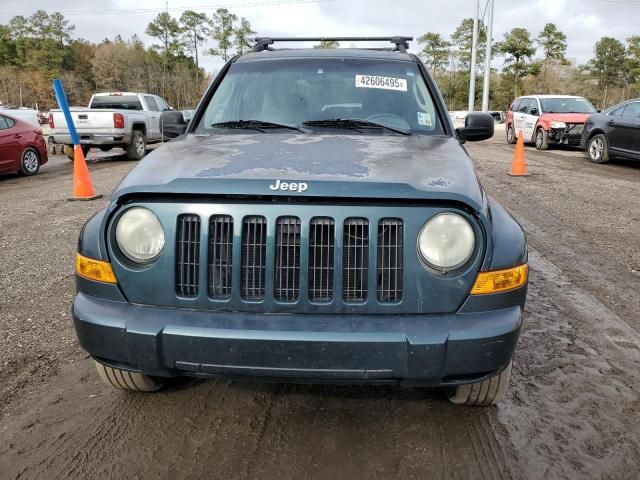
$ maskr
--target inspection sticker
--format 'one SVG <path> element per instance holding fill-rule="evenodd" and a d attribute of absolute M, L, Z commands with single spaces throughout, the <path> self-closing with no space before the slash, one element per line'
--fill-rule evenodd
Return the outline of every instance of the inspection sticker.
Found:
<path fill-rule="evenodd" d="M 418 117 L 418 121 L 419 125 L 424 126 L 431 127 L 433 126 L 431 117 L 429 113 L 419 112 L 417 114 Z"/>
<path fill-rule="evenodd" d="M 407 91 L 407 79 L 368 75 L 355 75 L 355 86 L 358 88 L 372 88 L 402 91 Z"/>

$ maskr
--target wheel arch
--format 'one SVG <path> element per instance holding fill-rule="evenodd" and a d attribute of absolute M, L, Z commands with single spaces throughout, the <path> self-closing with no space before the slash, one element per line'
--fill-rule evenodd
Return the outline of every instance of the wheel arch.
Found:
<path fill-rule="evenodd" d="M 605 132 L 602 128 L 598 127 L 596 127 L 589 131 L 587 137 L 587 142 L 591 140 L 594 136 L 600 134 L 604 135 L 608 143 L 608 138 Z"/>
<path fill-rule="evenodd" d="M 146 124 L 143 122 L 134 122 L 132 125 L 132 131 L 135 130 L 141 131 L 145 136 L 146 138 L 147 132 Z"/>
<path fill-rule="evenodd" d="M 548 133 L 549 131 L 549 123 L 544 121 L 540 118 L 536 123 L 532 132 L 531 143 L 535 143 L 537 132 L 541 129 Z"/>

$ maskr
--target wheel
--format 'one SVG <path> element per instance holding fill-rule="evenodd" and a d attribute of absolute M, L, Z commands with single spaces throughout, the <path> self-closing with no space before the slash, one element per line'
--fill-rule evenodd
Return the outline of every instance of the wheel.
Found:
<path fill-rule="evenodd" d="M 145 392 L 153 392 L 162 388 L 163 384 L 152 377 L 139 373 L 127 371 L 107 366 L 95 361 L 97 371 L 103 382 L 115 388 L 128 391 Z"/>
<path fill-rule="evenodd" d="M 130 143 L 127 145 L 126 149 L 127 155 L 130 160 L 139 160 L 143 158 L 146 152 L 146 139 L 143 133 L 139 130 L 133 130 L 133 131 Z"/>
<path fill-rule="evenodd" d="M 449 398 L 452 403 L 470 406 L 482 406 L 495 405 L 504 399 L 508 388 L 511 375 L 512 365 L 512 360 L 501 373 L 491 378 L 476 383 L 461 385 L 457 386 L 454 395 Z"/>
<path fill-rule="evenodd" d="M 24 150 L 22 154 L 20 165 L 20 173 L 25 176 L 31 176 L 37 174 L 39 170 L 40 166 L 40 157 L 38 153 L 35 149 L 29 147 Z"/>
<path fill-rule="evenodd" d="M 549 146 L 547 142 L 547 133 L 543 128 L 539 128 L 536 132 L 535 141 L 535 146 L 537 150 L 546 150 L 550 147 Z"/>
<path fill-rule="evenodd" d="M 507 126 L 507 143 L 510 144 L 515 144 L 517 141 L 517 137 L 514 130 L 513 129 L 512 125 Z"/>
<path fill-rule="evenodd" d="M 605 163 L 609 161 L 608 144 L 606 136 L 602 134 L 597 134 L 590 139 L 587 146 L 587 153 L 591 162 L 599 164 Z"/>

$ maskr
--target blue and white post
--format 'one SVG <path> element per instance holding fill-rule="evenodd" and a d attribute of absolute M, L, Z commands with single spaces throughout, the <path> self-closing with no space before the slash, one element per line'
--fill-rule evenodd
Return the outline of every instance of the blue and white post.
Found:
<path fill-rule="evenodd" d="M 61 82 L 58 78 L 53 81 L 53 88 L 59 108 L 63 112 L 67 126 L 73 145 L 74 153 L 73 157 L 74 165 L 74 177 L 73 196 L 68 200 L 91 200 L 103 197 L 97 194 L 94 189 L 91 180 L 82 149 L 80 144 L 80 140 L 72 118 L 66 96 Z"/>

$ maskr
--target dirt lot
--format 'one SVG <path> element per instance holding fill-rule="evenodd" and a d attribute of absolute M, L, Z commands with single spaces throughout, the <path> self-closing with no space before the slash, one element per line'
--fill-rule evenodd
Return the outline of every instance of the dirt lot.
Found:
<path fill-rule="evenodd" d="M 577 151 L 540 152 L 526 148 L 530 178 L 513 178 L 506 175 L 513 151 L 499 135 L 495 140 L 468 146 L 486 189 L 504 203 L 524 225 L 530 242 L 531 281 L 525 326 L 517 352 L 509 399 L 496 408 L 476 409 L 452 406 L 437 393 L 390 387 L 325 387 L 192 381 L 151 396 L 123 394 L 100 384 L 90 359 L 76 345 L 69 310 L 73 294 L 73 260 L 76 238 L 82 223 L 106 202 L 66 203 L 71 186 L 71 164 L 57 156 L 34 178 L 0 176 L 0 478 L 40 479 L 45 478 L 269 478 L 289 479 L 312 478 L 480 478 L 599 478 L 616 479 L 639 478 L 640 464 L 640 164 L 592 165 Z M 112 156 L 89 164 L 97 190 L 107 195 L 134 164 Z"/>

